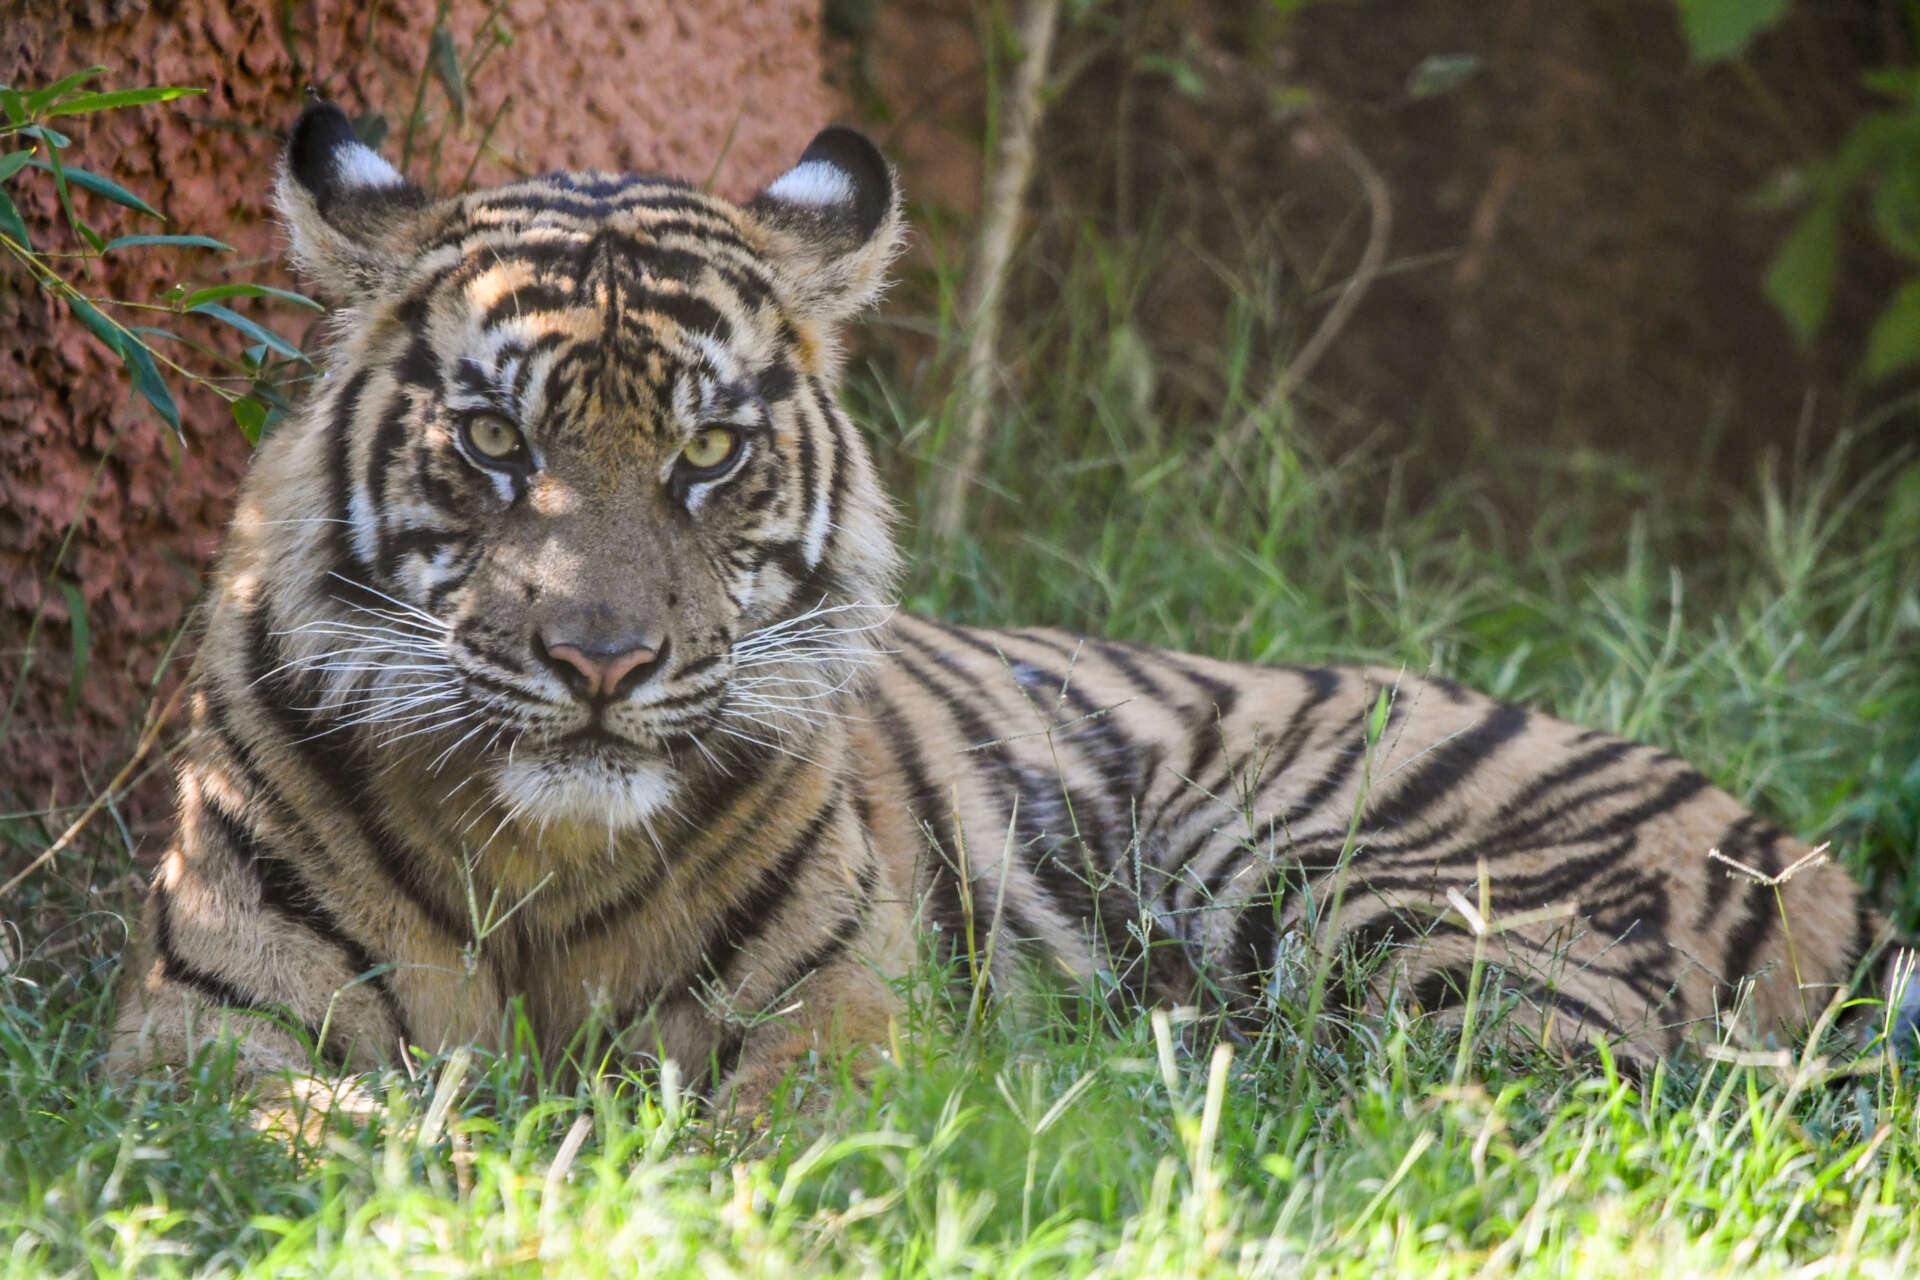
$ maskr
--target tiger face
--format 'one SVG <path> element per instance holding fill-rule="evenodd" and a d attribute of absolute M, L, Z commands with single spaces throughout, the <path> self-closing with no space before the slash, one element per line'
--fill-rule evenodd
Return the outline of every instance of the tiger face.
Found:
<path fill-rule="evenodd" d="M 339 524 L 308 583 L 312 615 L 288 630 L 307 642 L 320 702 L 386 746 L 404 741 L 440 770 L 480 776 L 513 816 L 612 831 L 646 823 L 703 773 L 728 773 L 727 753 L 790 749 L 859 673 L 863 633 L 883 618 L 895 562 L 883 501 L 862 441 L 835 404 L 835 326 L 877 294 L 901 233 L 894 182 L 867 140 L 845 129 L 822 132 L 793 169 L 743 207 L 663 179 L 565 172 L 449 200 L 432 200 L 357 139 L 338 110 L 314 110 L 295 132 L 277 194 L 299 266 L 344 304 L 320 403 L 270 448 L 326 458 L 321 485 L 252 484 L 240 523 L 294 524 L 321 509 Z M 372 428 L 349 446 L 347 427 L 372 416 Z"/>

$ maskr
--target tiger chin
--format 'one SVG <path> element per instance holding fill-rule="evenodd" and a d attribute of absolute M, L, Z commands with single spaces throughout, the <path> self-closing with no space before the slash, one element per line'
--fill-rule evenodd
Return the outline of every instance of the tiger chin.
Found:
<path fill-rule="evenodd" d="M 111 1061 L 121 1071 L 182 1062 L 230 1037 L 249 1073 L 370 1071 L 415 1049 L 503 1048 L 516 1015 L 556 1054 L 599 1025 L 637 1062 L 670 1060 L 751 1111 L 801 1058 L 885 1041 L 902 978 L 926 951 L 1006 987 L 1038 963 L 1136 1005 L 1191 1005 L 1254 1037 L 1302 947 L 1336 961 L 1338 999 L 1359 1010 L 1396 1000 L 1456 1020 L 1477 958 L 1494 962 L 1512 996 L 1511 1034 L 1569 1051 L 1600 1040 L 1641 1061 L 1698 1039 L 1788 1037 L 1823 1010 L 1879 943 L 1884 925 L 1856 885 L 1667 753 L 1393 670 L 1239 665 L 1058 631 L 961 628 L 894 610 L 892 513 L 862 435 L 838 406 L 839 327 L 878 296 L 904 233 L 893 171 L 857 132 L 829 128 L 758 195 L 739 205 L 668 179 L 574 171 L 439 199 L 410 183 L 322 104 L 293 127 L 276 194 L 296 267 L 338 304 L 320 378 L 303 406 L 257 450 L 220 557 L 200 640 L 174 838 L 159 867 L 123 981 Z"/>

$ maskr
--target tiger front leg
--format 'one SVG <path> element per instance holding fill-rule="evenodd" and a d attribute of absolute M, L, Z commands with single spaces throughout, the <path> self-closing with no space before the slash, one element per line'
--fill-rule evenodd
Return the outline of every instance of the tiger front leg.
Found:
<path fill-rule="evenodd" d="M 873 1047 L 888 1042 L 901 1000 L 892 982 L 905 975 L 913 957 L 912 919 L 905 894 L 889 892 L 877 867 L 868 862 L 868 870 L 850 878 L 834 892 L 790 903 L 797 927 L 783 946 L 766 947 L 728 996 L 709 988 L 709 1010 L 720 1015 L 724 1024 L 717 1057 L 724 1070 L 715 1100 L 715 1115 L 749 1126 L 761 1117 L 793 1070 L 809 1058 L 831 1062 L 852 1054 L 851 1069 L 862 1077 L 879 1063 Z"/>
<path fill-rule="evenodd" d="M 864 1076 L 877 1065 L 874 1047 L 886 1043 L 899 1004 L 892 987 L 861 958 L 845 955 L 814 971 L 785 1001 L 759 1015 L 749 1027 L 733 1029 L 740 1036 L 738 1062 L 723 1080 L 715 1101 L 715 1116 L 749 1128 L 767 1114 L 771 1103 L 795 1070 L 809 1059 L 831 1063 L 852 1054 L 849 1065 L 856 1076 Z M 812 1095 L 807 1105 L 818 1106 L 825 1096 Z"/>

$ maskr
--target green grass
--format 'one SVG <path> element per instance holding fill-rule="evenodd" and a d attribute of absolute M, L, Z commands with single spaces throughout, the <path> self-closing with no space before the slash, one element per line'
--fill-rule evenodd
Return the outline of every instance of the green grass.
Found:
<path fill-rule="evenodd" d="M 178 1087 L 108 1085 L 97 1077 L 114 955 L 137 899 L 126 856 L 104 838 L 13 894 L 0 991 L 0 1271 L 7 1275 L 548 1273 L 594 1275 L 1449 1275 L 1907 1274 L 1920 1232 L 1920 1068 L 1875 1059 L 1836 1075 L 1853 1052 L 1837 1039 L 1783 1067 L 1684 1060 L 1642 1082 L 1517 1054 L 1497 1032 L 1499 1001 L 1479 1011 L 1464 1060 L 1449 1034 L 1398 1014 L 1315 1041 L 1290 1022 L 1228 1059 L 1145 1016 L 1073 1017 L 1012 1003 L 969 1033 L 921 974 L 889 1064 L 865 1090 L 846 1086 L 831 1063 L 797 1087 L 821 1107 L 780 1106 L 768 1135 L 742 1148 L 667 1089 L 615 1075 L 584 1086 L 529 1085 L 518 1058 L 432 1059 L 376 1083 L 372 1117 L 298 1152 L 255 1132 L 216 1060 Z M 1061 299 L 1011 335 L 1008 408 L 969 544 L 937 547 L 910 529 L 910 606 L 970 621 L 1054 623 L 1241 658 L 1375 660 L 1430 671 L 1681 750 L 1742 798 L 1834 848 L 1913 923 L 1920 904 L 1920 541 L 1920 467 L 1889 465 L 1859 481 L 1844 441 L 1810 464 L 1775 469 L 1744 496 L 1630 474 L 1602 458 L 1393 459 L 1354 449 L 1314 454 L 1294 421 L 1270 421 L 1234 456 L 1220 448 L 1271 357 L 1271 334 L 1250 305 L 1235 312 L 1224 350 L 1162 367 L 1130 325 L 1146 266 L 1084 236 L 1049 267 Z M 947 364 L 882 358 L 915 342 L 880 327 L 848 394 L 910 507 L 945 479 L 930 462 L 952 420 Z M 16 856 L 40 838 L 17 823 Z"/>

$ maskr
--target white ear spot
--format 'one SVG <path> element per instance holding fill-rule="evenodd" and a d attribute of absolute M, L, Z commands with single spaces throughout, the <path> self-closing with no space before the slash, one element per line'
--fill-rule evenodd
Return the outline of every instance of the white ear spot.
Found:
<path fill-rule="evenodd" d="M 815 206 L 843 205 L 852 199 L 853 191 L 851 180 L 844 171 L 825 161 L 811 160 L 800 164 L 780 177 L 767 188 L 765 194 L 783 202 Z"/>
<path fill-rule="evenodd" d="M 387 187 L 400 185 L 405 181 L 399 171 L 374 150 L 362 144 L 356 143 L 337 149 L 332 157 L 336 179 L 343 188 Z"/>

